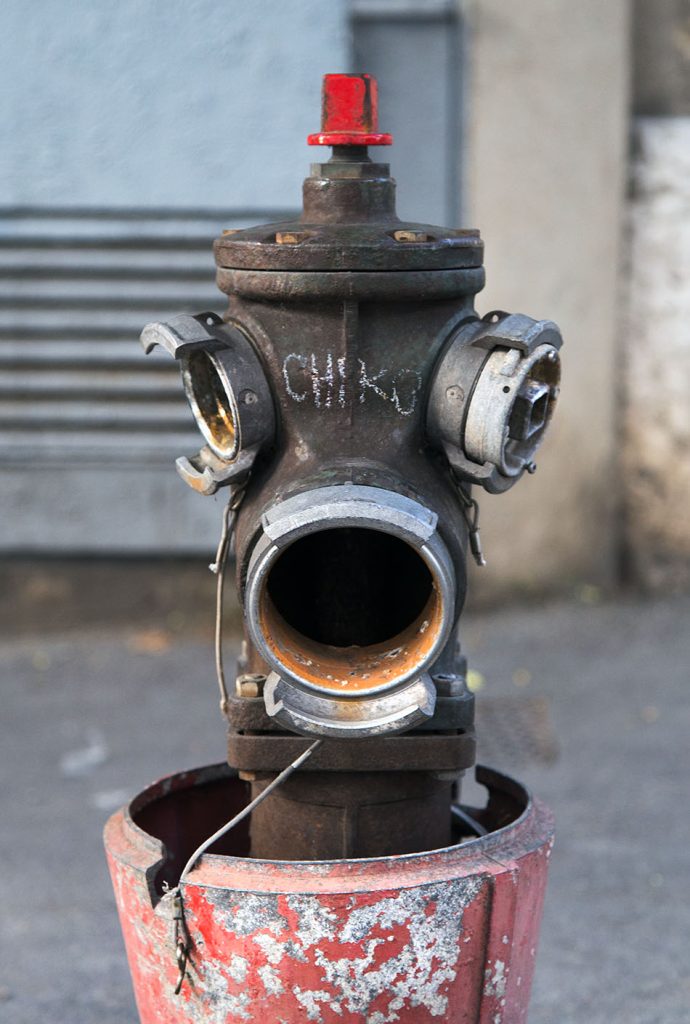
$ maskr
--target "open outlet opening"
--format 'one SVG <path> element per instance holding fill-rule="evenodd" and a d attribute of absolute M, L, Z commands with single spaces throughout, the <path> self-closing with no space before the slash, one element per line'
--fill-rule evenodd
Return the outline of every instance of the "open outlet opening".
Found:
<path fill-rule="evenodd" d="M 395 535 L 367 527 L 339 527 L 317 531 L 297 539 L 278 556 L 266 575 L 260 605 L 261 626 L 267 645 L 278 661 L 292 674 L 316 686 L 338 692 L 387 687 L 425 663 L 443 628 L 446 613 L 434 573 L 419 551 Z"/>
<path fill-rule="evenodd" d="M 238 446 L 238 427 L 237 412 L 231 389 L 223 371 L 213 354 L 200 350 L 191 353 L 187 358 L 183 367 L 183 385 L 194 416 L 198 426 L 212 450 L 221 458 L 228 460 L 235 458 Z"/>

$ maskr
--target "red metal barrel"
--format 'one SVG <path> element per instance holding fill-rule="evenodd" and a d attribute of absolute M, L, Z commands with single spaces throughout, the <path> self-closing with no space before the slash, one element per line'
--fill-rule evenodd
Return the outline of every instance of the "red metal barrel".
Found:
<path fill-rule="evenodd" d="M 204 857 L 183 884 L 184 913 L 191 944 L 190 961 L 180 995 L 173 995 L 177 977 L 169 887 L 176 885 L 183 863 L 200 842 L 248 801 L 247 788 L 225 764 L 176 775 L 154 784 L 107 822 L 105 842 L 142 1024 L 260 1024 L 359 1024 L 440 1024 L 520 1024 L 526 1020 L 553 830 L 550 812 L 510 778 L 480 767 L 476 775 L 490 793 L 487 808 L 476 814 L 490 833 L 440 850 L 389 858 L 319 862 L 260 861 L 247 857 L 248 834 L 239 828 Z"/>

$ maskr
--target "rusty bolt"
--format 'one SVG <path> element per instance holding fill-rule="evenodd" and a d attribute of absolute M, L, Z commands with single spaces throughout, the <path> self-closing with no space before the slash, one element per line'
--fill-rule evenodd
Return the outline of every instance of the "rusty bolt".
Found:
<path fill-rule="evenodd" d="M 398 230 L 393 233 L 393 238 L 398 242 L 408 243 L 413 242 L 426 242 L 430 240 L 430 238 L 428 234 L 424 232 L 411 230 Z"/>
<path fill-rule="evenodd" d="M 275 237 L 275 242 L 278 244 L 299 244 L 304 241 L 309 237 L 309 232 L 276 232 Z"/>
<path fill-rule="evenodd" d="M 464 676 L 453 673 L 441 673 L 433 676 L 432 678 L 439 696 L 448 697 L 455 697 L 460 696 L 466 691 L 466 685 Z"/>
<path fill-rule="evenodd" d="M 261 698 L 263 694 L 263 690 L 266 679 L 265 675 L 257 674 L 244 674 L 237 677 L 236 684 L 236 692 L 238 697 L 248 699 Z"/>

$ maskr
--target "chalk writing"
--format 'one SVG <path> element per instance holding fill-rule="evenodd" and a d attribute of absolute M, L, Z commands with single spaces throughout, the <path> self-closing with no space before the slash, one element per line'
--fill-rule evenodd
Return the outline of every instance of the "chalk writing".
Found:
<path fill-rule="evenodd" d="M 373 399 L 391 403 L 401 416 L 410 416 L 416 408 L 422 382 L 421 375 L 418 371 L 407 368 L 395 369 L 384 367 L 373 370 L 359 357 L 353 370 L 344 356 L 335 358 L 331 352 L 321 353 L 289 353 L 283 361 L 282 372 L 287 395 L 294 401 L 300 403 L 310 400 L 317 409 L 345 408 L 350 401 L 362 404 Z"/>

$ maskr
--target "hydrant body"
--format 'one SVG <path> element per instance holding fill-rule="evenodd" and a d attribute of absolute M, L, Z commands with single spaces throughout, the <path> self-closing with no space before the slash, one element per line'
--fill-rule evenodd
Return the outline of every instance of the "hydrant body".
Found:
<path fill-rule="evenodd" d="M 229 300 L 224 319 L 205 313 L 150 325 L 142 333 L 144 348 L 160 345 L 180 361 L 185 392 L 206 443 L 198 454 L 178 459 L 180 476 L 203 495 L 228 487 L 226 528 L 216 567 L 221 569 L 233 529 L 237 585 L 244 613 L 245 637 L 234 688 L 226 689 L 219 633 L 217 647 L 223 711 L 228 722 L 230 777 L 168 780 L 163 791 L 145 794 L 108 826 L 107 841 L 143 1023 L 205 1020 L 421 1021 L 435 1019 L 511 1024 L 524 1020 L 537 930 L 551 838 L 550 818 L 514 783 L 485 772 L 489 804 L 471 814 L 459 804 L 461 775 L 475 763 L 473 708 L 457 626 L 465 598 L 467 548 L 481 564 L 475 484 L 497 494 L 534 469 L 533 457 L 549 423 L 558 392 L 560 335 L 554 323 L 501 312 L 477 316 L 473 298 L 485 283 L 479 232 L 400 222 L 395 211 L 395 186 L 387 164 L 371 162 L 366 147 L 392 141 L 376 125 L 376 83 L 366 75 L 333 75 L 325 78 L 322 130 L 308 141 L 333 146 L 331 160 L 311 166 L 301 220 L 226 233 L 216 242 L 217 283 Z M 218 793 L 226 795 L 225 814 L 271 791 L 277 776 L 301 754 L 309 758 L 252 813 L 248 828 L 181 873 L 186 857 L 219 825 Z M 163 883 L 175 888 L 181 972 L 174 999 L 167 990 L 163 922 L 172 905 Z M 183 900 L 186 938 L 179 939 Z"/>

